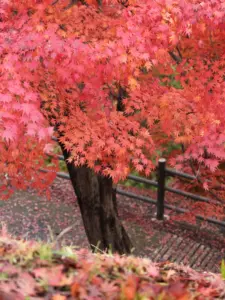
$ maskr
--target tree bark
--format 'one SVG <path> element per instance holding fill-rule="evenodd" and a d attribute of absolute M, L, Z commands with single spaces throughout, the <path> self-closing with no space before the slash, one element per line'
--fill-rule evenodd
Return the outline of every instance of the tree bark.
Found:
<path fill-rule="evenodd" d="M 75 167 L 74 164 L 66 162 L 70 155 L 64 148 L 63 145 L 60 145 L 63 153 L 74 190 L 76 194 L 88 240 L 93 251 L 100 250 L 110 250 L 114 253 L 124 254 L 128 254 L 131 252 L 132 244 L 119 218 L 117 210 L 116 200 L 116 196 L 113 190 L 113 183 L 111 178 L 108 178 L 97 175 L 90 169 L 84 166 L 80 167 Z"/>

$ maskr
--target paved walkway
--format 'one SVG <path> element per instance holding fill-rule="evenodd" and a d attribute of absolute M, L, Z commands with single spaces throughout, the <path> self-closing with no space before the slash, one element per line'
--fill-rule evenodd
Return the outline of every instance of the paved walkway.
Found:
<path fill-rule="evenodd" d="M 223 257 L 222 253 L 216 249 L 194 241 L 190 239 L 185 239 L 176 235 L 169 234 L 169 239 L 167 243 L 156 248 L 154 252 L 150 256 L 152 260 L 157 262 L 162 261 L 166 261 L 175 262 L 179 264 L 183 264 L 188 265 L 194 269 L 199 269 L 205 271 L 209 271 L 217 273 L 220 269 L 220 262 Z"/>
<path fill-rule="evenodd" d="M 64 235 L 65 243 L 74 244 L 80 247 L 88 247 L 87 239 L 84 230 L 78 206 L 71 186 L 68 181 L 56 179 L 52 187 L 52 194 L 51 201 L 30 192 L 17 192 L 13 197 L 6 201 L 0 201 L 0 220 L 6 224 L 10 233 L 30 239 L 37 239 L 46 240 L 50 238 L 50 233 L 56 236 L 64 229 L 70 225 L 74 225 L 72 229 Z M 160 226 L 153 224 L 148 214 L 151 209 L 148 204 L 138 203 L 125 197 L 119 197 L 118 202 L 118 207 L 121 217 L 134 245 L 134 255 L 148 257 L 157 262 L 166 260 L 189 265 L 195 269 L 219 272 L 221 259 L 224 257 L 224 247 L 215 247 L 213 243 L 197 240 L 191 236 L 192 232 L 187 236 L 187 232 L 181 230 L 175 231 L 168 230 L 162 223 Z"/>

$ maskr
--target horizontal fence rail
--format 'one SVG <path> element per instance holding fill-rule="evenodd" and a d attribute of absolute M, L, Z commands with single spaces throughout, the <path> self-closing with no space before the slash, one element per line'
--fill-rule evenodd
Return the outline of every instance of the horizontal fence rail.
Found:
<path fill-rule="evenodd" d="M 126 196 L 131 198 L 140 200 L 146 203 L 157 205 L 157 200 L 155 200 L 146 196 L 141 196 L 134 193 L 125 191 L 117 188 L 116 191 L 116 193 L 121 195 Z M 223 227 L 225 227 L 225 222 L 212 218 L 205 218 L 205 217 L 200 215 L 196 215 L 196 218 L 200 220 L 206 221 L 213 224 L 219 225 Z M 185 213 L 190 212 L 186 209 L 177 207 L 172 205 L 166 204 L 164 204 L 164 207 L 170 210 L 177 211 L 175 212 L 181 213 Z"/>
<path fill-rule="evenodd" d="M 133 175 L 129 175 L 128 174 L 127 179 L 133 180 L 137 182 L 148 184 L 155 187 L 158 187 L 158 183 L 155 181 L 151 180 L 141 177 Z"/>
<path fill-rule="evenodd" d="M 127 196 L 131 198 L 137 199 L 147 203 L 157 205 L 157 201 L 149 197 L 145 196 L 141 196 L 134 193 L 125 191 L 120 189 L 116 189 L 116 193 L 122 195 Z M 164 204 L 164 207 L 168 209 L 170 209 L 176 211 L 180 213 L 184 213 L 189 211 L 187 210 L 182 208 L 178 208 L 178 207 L 166 204 Z"/>
<path fill-rule="evenodd" d="M 48 156 L 52 158 L 56 158 L 61 161 L 64 161 L 64 156 L 62 155 L 52 154 L 48 154 Z"/>
<path fill-rule="evenodd" d="M 62 172 L 56 172 L 56 176 L 60 178 L 70 180 L 70 175 L 68 173 Z M 39 169 L 39 171 L 45 173 L 50 172 L 48 170 L 44 169 L 40 168 L 42 169 Z"/>
<path fill-rule="evenodd" d="M 217 201 L 198 195 L 173 188 L 165 186 L 166 177 L 179 177 L 197 181 L 198 177 L 172 169 L 166 167 L 166 159 L 162 158 L 158 162 L 158 180 L 156 181 L 148 179 L 143 177 L 137 176 L 130 174 L 127 177 L 127 179 L 146 184 L 153 186 L 157 188 L 157 198 L 156 200 L 146 196 L 143 196 L 117 188 L 114 190 L 117 194 L 125 196 L 142 201 L 146 203 L 152 204 L 156 206 L 157 208 L 156 218 L 159 220 L 164 220 L 164 212 L 165 208 L 171 210 L 175 211 L 179 213 L 186 213 L 190 212 L 189 210 L 172 205 L 165 203 L 165 193 L 166 191 L 186 197 L 195 200 L 207 203 L 211 203 L 217 205 L 221 205 L 220 201 Z M 212 218 L 206 218 L 200 215 L 195 215 L 197 219 L 206 221 L 210 223 L 225 227 L 225 222 Z M 57 177 L 65 179 L 70 180 L 69 174 L 62 172 L 56 172 Z M 58 155 L 48 154 L 49 157 L 53 157 L 58 159 L 64 161 L 63 155 Z M 40 169 L 41 172 L 48 172 L 48 170 L 44 169 Z M 52 136 L 52 140 L 57 141 L 57 138 L 53 137 Z"/>
<path fill-rule="evenodd" d="M 173 193 L 189 198 L 203 202 L 215 204 L 220 204 L 220 202 L 213 200 L 207 198 L 202 196 L 196 195 L 195 194 L 183 191 L 168 187 L 165 187 L 165 190 L 170 192 Z"/>
<path fill-rule="evenodd" d="M 196 180 L 198 177 L 185 173 L 172 169 L 168 168 L 166 168 L 166 175 L 169 176 L 176 177 L 174 176 L 181 177 L 182 177 L 186 179 Z"/>

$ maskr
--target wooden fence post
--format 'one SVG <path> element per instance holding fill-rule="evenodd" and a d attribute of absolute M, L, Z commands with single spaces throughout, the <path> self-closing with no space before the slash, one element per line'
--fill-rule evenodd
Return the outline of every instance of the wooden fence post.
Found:
<path fill-rule="evenodd" d="M 165 187 L 165 183 L 166 173 L 165 175 L 166 159 L 164 158 L 160 158 L 158 162 L 158 181 L 157 200 L 157 219 L 159 220 L 163 220 L 164 218 L 164 205 Z"/>

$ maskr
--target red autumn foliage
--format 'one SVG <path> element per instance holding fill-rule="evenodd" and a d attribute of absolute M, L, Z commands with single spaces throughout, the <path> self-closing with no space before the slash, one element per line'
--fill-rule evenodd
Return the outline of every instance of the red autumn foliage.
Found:
<path fill-rule="evenodd" d="M 164 147 L 164 140 L 182 145 L 183 150 L 171 156 L 170 162 L 172 166 L 181 165 L 190 171 L 190 161 L 199 175 L 214 173 L 222 190 L 224 184 L 215 172 L 224 160 L 225 88 L 224 74 L 225 54 L 225 28 L 224 24 L 225 6 L 223 1 L 174 0 L 138 0 L 118 1 L 114 0 L 90 1 L 78 1 L 74 6 L 64 1 L 57 1 L 53 6 L 50 0 L 5 0 L 0 2 L 0 74 L 1 78 L 0 87 L 0 150 L 1 190 L 11 192 L 16 188 L 23 188 L 30 186 L 43 190 L 54 178 L 54 173 L 40 175 L 39 168 L 44 165 L 43 152 L 56 126 L 61 136 L 60 141 L 71 154 L 70 161 L 77 165 L 86 164 L 97 172 L 111 176 L 115 182 L 125 178 L 133 168 L 147 176 L 154 167 L 154 159 Z M 122 88 L 124 111 L 117 111 L 117 101 Z M 208 189 L 214 187 L 213 181 L 204 183 L 204 188 Z"/>

